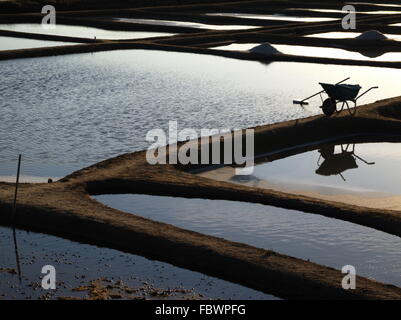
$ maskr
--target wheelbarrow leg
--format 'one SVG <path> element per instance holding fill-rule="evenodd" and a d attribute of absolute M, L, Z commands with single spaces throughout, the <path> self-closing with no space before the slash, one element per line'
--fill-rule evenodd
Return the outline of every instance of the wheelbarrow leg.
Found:
<path fill-rule="evenodd" d="M 344 108 L 344 106 L 347 106 L 347 109 L 350 115 L 353 116 L 356 114 L 356 101 L 352 101 L 354 104 L 354 108 L 350 108 L 348 101 L 344 101 L 343 103 L 343 107 L 341 108 L 341 112 Z"/>
<path fill-rule="evenodd" d="M 320 160 L 322 157 L 322 156 L 320 153 L 318 160 L 317 161 L 317 165 L 320 166 Z"/>
<path fill-rule="evenodd" d="M 341 109 L 337 110 L 336 108 L 336 112 L 339 113 L 342 111 L 343 111 L 343 110 L 345 106 L 346 102 L 342 101 L 342 103 Z M 340 103 L 341 103 L 341 102 L 337 102 Z"/>
<path fill-rule="evenodd" d="M 336 113 L 339 113 L 345 109 L 345 105 L 346 106 L 348 111 L 350 115 L 354 115 L 356 114 L 356 110 L 357 104 L 356 106 L 356 101 L 353 101 L 355 106 L 354 108 L 350 108 L 348 101 L 341 101 L 336 103 L 340 103 L 342 102 L 341 110 L 340 108 L 338 111 L 336 107 Z"/>
<path fill-rule="evenodd" d="M 349 148 L 351 144 L 347 144 L 345 148 L 344 146 L 346 145 L 342 144 L 341 145 L 341 152 L 348 152 L 348 148 Z M 352 151 L 353 154 L 354 150 L 354 148 Z M 352 145 L 355 146 L 355 144 Z"/>
<path fill-rule="evenodd" d="M 356 114 L 357 110 L 357 105 L 356 101 L 353 101 L 354 105 L 354 108 L 350 108 L 349 104 L 348 102 L 344 102 L 346 103 L 349 114 L 353 116 L 354 115 Z"/>
<path fill-rule="evenodd" d="M 375 87 L 372 87 L 367 90 L 358 96 L 352 101 L 354 104 L 354 110 L 352 113 L 351 111 L 349 107 L 348 108 L 349 113 L 350 111 L 350 115 L 355 115 L 357 110 L 356 111 L 357 107 L 357 100 L 369 92 L 374 89 L 378 89 L 378 86 L 373 86 Z"/>

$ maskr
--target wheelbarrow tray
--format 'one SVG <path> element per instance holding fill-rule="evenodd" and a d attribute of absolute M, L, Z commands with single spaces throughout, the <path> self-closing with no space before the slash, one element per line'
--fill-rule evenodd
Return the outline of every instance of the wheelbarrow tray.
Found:
<path fill-rule="evenodd" d="M 358 85 L 340 84 L 335 84 L 319 83 L 323 88 L 329 97 L 336 100 L 341 101 L 345 101 L 349 100 L 353 101 L 358 95 L 359 92 L 361 88 L 362 87 Z"/>
<path fill-rule="evenodd" d="M 323 162 L 320 166 L 315 172 L 320 175 L 326 176 L 335 175 L 339 174 L 349 169 L 353 169 L 358 168 L 358 166 L 352 152 L 345 152 L 341 153 L 332 155 L 323 161 Z"/>

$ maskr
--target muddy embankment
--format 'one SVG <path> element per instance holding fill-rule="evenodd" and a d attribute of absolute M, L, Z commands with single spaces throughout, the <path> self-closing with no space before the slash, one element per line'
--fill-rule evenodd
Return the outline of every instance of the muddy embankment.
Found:
<path fill-rule="evenodd" d="M 358 223 L 401 236 L 401 212 L 376 210 L 292 195 L 279 192 L 231 184 L 199 177 L 173 165 L 149 165 L 145 158 L 145 152 L 135 152 L 104 161 L 74 173 L 58 182 L 49 184 L 21 184 L 18 199 L 18 211 L 14 221 L 17 227 L 43 232 L 71 239 L 109 247 L 145 256 L 237 283 L 284 298 L 303 299 L 401 299 L 401 289 L 360 277 L 357 280 L 357 289 L 348 291 L 341 289 L 341 280 L 343 276 L 340 271 L 270 251 L 178 228 L 174 226 L 143 218 L 138 215 L 121 212 L 92 200 L 89 194 L 120 193 L 140 193 L 255 202 L 301 210 Z M 256 152 L 261 154 L 320 139 L 367 133 L 379 135 L 388 134 L 401 134 L 401 98 L 383 101 L 360 108 L 356 116 L 350 117 L 347 112 L 329 118 L 318 116 L 255 128 Z M 9 183 L 0 183 L 0 222 L 9 226 L 12 222 L 12 209 L 14 185 Z"/>

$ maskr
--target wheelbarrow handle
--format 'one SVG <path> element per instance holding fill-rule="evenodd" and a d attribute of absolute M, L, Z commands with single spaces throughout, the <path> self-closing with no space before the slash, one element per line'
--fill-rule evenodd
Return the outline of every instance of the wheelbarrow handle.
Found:
<path fill-rule="evenodd" d="M 376 163 L 374 162 L 369 162 L 358 156 L 354 154 L 353 153 L 354 157 L 355 157 L 363 162 L 368 165 L 373 165 Z"/>
<path fill-rule="evenodd" d="M 306 98 L 301 101 L 302 102 L 303 102 L 320 94 L 326 91 L 324 90 L 321 91 Z M 347 77 L 347 78 L 340 81 L 341 82 L 335 83 L 337 84 L 335 85 L 340 84 L 350 79 L 350 77 Z"/>
<path fill-rule="evenodd" d="M 355 101 L 370 91 L 374 89 L 378 89 L 380 87 L 376 86 L 374 86 L 370 88 L 361 94 L 357 97 L 356 96 Z"/>

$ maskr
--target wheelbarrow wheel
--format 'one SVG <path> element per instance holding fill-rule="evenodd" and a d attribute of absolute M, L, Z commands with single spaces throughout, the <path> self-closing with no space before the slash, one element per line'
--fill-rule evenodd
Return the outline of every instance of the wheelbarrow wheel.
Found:
<path fill-rule="evenodd" d="M 321 108 L 322 108 L 323 113 L 327 116 L 331 116 L 336 110 L 336 100 L 332 98 L 327 98 L 323 103 Z"/>

